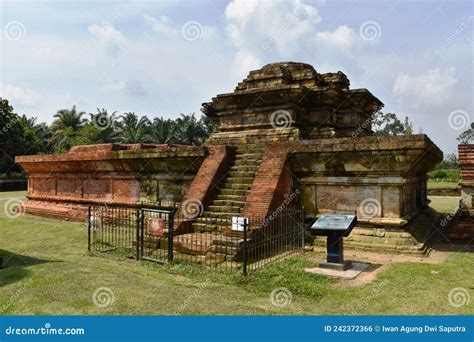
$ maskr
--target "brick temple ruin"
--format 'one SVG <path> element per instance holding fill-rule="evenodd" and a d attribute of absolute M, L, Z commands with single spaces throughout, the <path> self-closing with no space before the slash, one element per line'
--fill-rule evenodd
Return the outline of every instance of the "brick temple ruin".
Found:
<path fill-rule="evenodd" d="M 461 173 L 461 179 L 460 183 L 461 189 L 461 201 L 457 215 L 456 221 L 450 234 L 450 237 L 455 238 L 463 238 L 470 239 L 474 238 L 474 203 L 473 199 L 474 191 L 474 144 L 463 144 L 458 146 L 458 150 Z"/>
<path fill-rule="evenodd" d="M 358 248 L 398 253 L 424 253 L 432 228 L 433 214 L 428 207 L 426 173 L 442 160 L 442 151 L 425 135 L 385 137 L 374 136 L 370 124 L 372 116 L 383 107 L 383 103 L 366 89 L 350 89 L 347 77 L 343 72 L 320 74 L 309 64 L 286 62 L 270 64 L 251 72 L 232 92 L 218 95 L 203 105 L 202 112 L 215 123 L 215 131 L 203 146 L 133 144 L 129 145 L 113 144 L 78 146 L 61 155 L 20 156 L 15 160 L 29 175 L 27 200 L 24 205 L 27 213 L 73 219 L 85 219 L 89 203 L 101 204 L 122 203 L 163 199 L 181 202 L 198 201 L 205 208 L 195 220 L 194 229 L 222 234 L 229 230 L 231 216 L 265 217 L 286 203 L 287 197 L 297 194 L 297 201 L 303 205 L 308 220 L 324 213 L 358 213 L 358 224 L 345 245 Z"/>

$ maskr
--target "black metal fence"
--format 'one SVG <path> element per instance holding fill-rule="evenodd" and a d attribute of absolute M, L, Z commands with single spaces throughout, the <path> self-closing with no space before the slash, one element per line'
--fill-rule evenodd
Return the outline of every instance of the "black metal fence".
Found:
<path fill-rule="evenodd" d="M 134 203 L 130 205 L 90 205 L 88 217 L 88 248 L 91 253 L 109 253 L 139 260 L 155 261 L 160 263 L 175 262 L 191 263 L 228 270 L 241 270 L 244 274 L 303 251 L 304 242 L 304 209 L 296 206 L 280 209 L 267 218 L 251 217 L 246 220 L 217 217 L 206 217 L 190 218 L 180 214 L 179 206 L 170 203 Z"/>

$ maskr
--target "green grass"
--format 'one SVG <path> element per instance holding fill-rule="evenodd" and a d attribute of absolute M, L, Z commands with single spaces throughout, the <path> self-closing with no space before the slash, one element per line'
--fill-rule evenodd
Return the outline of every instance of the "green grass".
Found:
<path fill-rule="evenodd" d="M 459 186 L 458 182 L 452 182 L 440 181 L 428 180 L 428 181 L 427 185 L 428 189 L 436 189 L 443 188 L 454 189 L 458 189 L 459 187 Z"/>
<path fill-rule="evenodd" d="M 458 182 L 460 177 L 460 169 L 444 169 L 440 170 L 434 170 L 427 173 L 428 178 L 433 180 L 435 181 L 439 181 L 444 182 L 442 181 L 451 182 Z"/>
<path fill-rule="evenodd" d="M 6 261 L 6 268 L 0 272 L 0 314 L 145 314 L 245 314 L 291 314 L 474 314 L 474 294 L 472 282 L 474 278 L 474 255 L 470 253 L 455 253 L 451 259 L 440 264 L 405 263 L 393 265 L 383 272 L 370 284 L 358 286 L 345 286 L 342 280 L 305 273 L 303 269 L 316 264 L 307 257 L 323 256 L 314 252 L 282 262 L 244 277 L 237 273 L 229 273 L 195 266 L 178 264 L 162 266 L 150 263 L 111 257 L 89 256 L 87 252 L 87 229 L 84 223 L 62 221 L 25 215 L 17 218 L 8 218 L 1 210 L 0 215 L 0 253 Z M 471 297 L 470 303 L 459 308 L 451 307 L 448 302 L 448 293 L 455 287 L 467 288 Z M 269 299 L 272 290 L 281 287 L 287 288 L 292 294 L 292 303 L 281 308 L 273 306 Z M 103 308 L 94 305 L 92 298 L 94 291 L 101 287 L 110 288 L 115 296 L 113 304 Z M 1 193 L 0 204 L 2 208 L 7 198 L 22 195 L 18 193 L 12 196 Z"/>
<path fill-rule="evenodd" d="M 0 192 L 0 200 L 4 199 L 15 198 L 25 197 L 26 193 L 26 191 L 10 191 L 6 192 Z"/>
<path fill-rule="evenodd" d="M 460 197 L 444 196 L 429 196 L 430 202 L 431 200 L 430 207 L 441 213 L 454 213 L 457 209 L 459 206 Z"/>

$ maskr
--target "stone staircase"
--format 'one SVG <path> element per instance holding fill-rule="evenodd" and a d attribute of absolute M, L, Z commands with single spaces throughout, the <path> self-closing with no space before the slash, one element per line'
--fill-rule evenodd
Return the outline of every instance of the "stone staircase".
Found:
<path fill-rule="evenodd" d="M 222 233 L 231 227 L 231 220 L 233 216 L 238 216 L 244 205 L 251 188 L 256 173 L 262 160 L 263 151 L 263 147 L 255 146 L 251 147 L 247 146 L 239 146 L 237 147 L 234 159 L 226 176 L 217 190 L 213 200 L 201 217 L 197 218 L 193 224 L 194 232 L 217 232 Z"/>

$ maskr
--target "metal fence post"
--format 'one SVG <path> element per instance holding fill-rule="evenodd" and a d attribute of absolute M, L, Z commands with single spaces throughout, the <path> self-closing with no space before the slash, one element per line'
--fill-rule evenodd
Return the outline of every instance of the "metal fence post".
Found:
<path fill-rule="evenodd" d="M 145 214 L 143 209 L 141 209 L 140 212 L 140 226 L 139 230 L 140 236 L 140 247 L 139 252 L 140 258 L 142 258 L 144 254 L 144 235 L 145 237 L 144 228 L 144 222 Z"/>
<path fill-rule="evenodd" d="M 247 271 L 247 247 L 247 243 L 248 233 L 247 235 L 248 227 L 248 219 L 245 219 L 244 222 L 243 229 L 244 227 L 244 232 L 243 251 L 243 275 L 246 276 L 247 276 L 248 272 Z"/>
<path fill-rule="evenodd" d="M 301 225 L 301 240 L 302 238 L 301 247 L 301 251 L 304 252 L 305 242 L 305 214 L 304 207 L 303 205 L 300 209 L 300 219 L 299 221 Z"/>
<path fill-rule="evenodd" d="M 175 209 L 168 214 L 168 262 L 172 262 L 173 260 L 173 231 L 174 221 L 174 217 Z"/>
<path fill-rule="evenodd" d="M 91 205 L 89 205 L 88 208 L 88 252 L 91 252 Z"/>
<path fill-rule="evenodd" d="M 141 226 L 140 222 L 141 224 L 140 215 L 141 211 L 142 210 L 138 209 L 136 211 L 136 260 L 140 260 L 140 246 L 142 245 L 142 241 L 140 239 L 143 234 L 140 234 Z"/>

